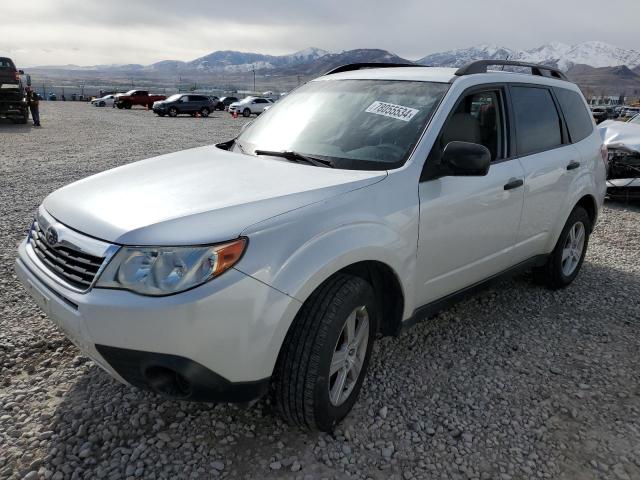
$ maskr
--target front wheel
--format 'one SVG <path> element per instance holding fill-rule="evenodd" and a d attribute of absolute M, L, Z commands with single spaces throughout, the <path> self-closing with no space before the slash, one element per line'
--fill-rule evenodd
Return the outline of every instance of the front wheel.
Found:
<path fill-rule="evenodd" d="M 200 111 L 201 116 L 204 117 L 208 117 L 210 113 L 210 111 L 207 107 L 203 107 Z"/>
<path fill-rule="evenodd" d="M 565 287 L 572 283 L 578 274 L 584 260 L 592 227 L 591 219 L 584 208 L 578 206 L 571 213 L 562 231 L 554 249 L 544 266 L 533 269 L 534 277 L 541 283 L 552 289 L 557 289 Z"/>
<path fill-rule="evenodd" d="M 344 274 L 337 274 L 319 287 L 303 305 L 285 339 L 276 367 L 273 385 L 274 399 L 282 416 L 290 423 L 313 429 L 329 431 L 349 413 L 355 403 L 366 373 L 375 337 L 378 320 L 378 311 L 372 287 L 362 278 Z"/>
<path fill-rule="evenodd" d="M 101 107 L 105 107 L 105 105 L 106 105 L 104 101 L 100 101 L 102 102 L 99 102 L 99 106 Z"/>
<path fill-rule="evenodd" d="M 251 113 L 251 110 L 249 108 L 245 108 L 242 113 L 243 113 L 244 118 L 245 117 L 250 117 Z"/>
<path fill-rule="evenodd" d="M 177 108 L 173 107 L 171 107 L 168 111 L 169 116 L 172 117 L 176 117 L 178 115 L 178 111 Z"/>

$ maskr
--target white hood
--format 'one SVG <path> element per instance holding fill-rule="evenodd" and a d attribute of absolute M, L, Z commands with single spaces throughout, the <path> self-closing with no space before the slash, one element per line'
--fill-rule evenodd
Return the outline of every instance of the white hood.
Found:
<path fill-rule="evenodd" d="M 213 145 L 151 158 L 101 173 L 66 186 L 50 194 L 43 203 L 44 208 L 61 223 L 81 232 L 106 241 L 131 245 L 186 245 L 214 243 L 235 238 L 248 226 L 266 219 L 343 193 L 370 185 L 385 178 L 386 171 L 356 171 L 314 167 L 267 157 L 259 157 L 223 151 Z"/>
<path fill-rule="evenodd" d="M 617 148 L 633 152 L 640 153 L 640 124 L 622 122 L 618 121 L 608 120 L 601 123 L 598 127 L 604 143 L 607 148 Z"/>

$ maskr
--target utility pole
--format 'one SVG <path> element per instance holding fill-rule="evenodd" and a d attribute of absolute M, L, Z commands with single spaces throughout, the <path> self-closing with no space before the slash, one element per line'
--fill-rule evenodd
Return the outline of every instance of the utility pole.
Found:
<path fill-rule="evenodd" d="M 253 76 L 253 91 L 255 94 L 256 90 L 256 76 L 255 67 L 252 68 Z"/>

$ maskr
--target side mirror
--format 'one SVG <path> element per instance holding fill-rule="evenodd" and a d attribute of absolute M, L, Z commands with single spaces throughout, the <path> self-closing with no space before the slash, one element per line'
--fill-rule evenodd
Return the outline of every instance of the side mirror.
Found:
<path fill-rule="evenodd" d="M 442 165 L 450 171 L 450 175 L 457 176 L 483 176 L 487 174 L 491 163 L 491 153 L 485 146 L 474 143 L 456 141 L 452 141 L 446 145 L 442 154 Z"/>

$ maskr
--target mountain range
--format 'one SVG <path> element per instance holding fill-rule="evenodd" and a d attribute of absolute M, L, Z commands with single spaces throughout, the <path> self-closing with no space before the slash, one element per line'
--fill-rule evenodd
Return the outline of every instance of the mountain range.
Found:
<path fill-rule="evenodd" d="M 571 45 L 556 42 L 547 44 L 528 50 L 511 49 L 507 47 L 485 44 L 472 47 L 431 54 L 419 59 L 417 63 L 425 65 L 455 67 L 461 66 L 473 60 L 484 59 L 505 59 L 544 64 L 555 66 L 567 72 L 573 65 L 586 65 L 598 68 L 625 65 L 631 69 L 640 65 L 640 51 L 624 49 L 602 42 L 592 41 Z"/>
<path fill-rule="evenodd" d="M 80 66 L 74 65 L 34 67 L 28 71 L 52 78 L 101 79 L 125 79 L 132 82 L 144 79 L 150 83 L 161 78 L 164 82 L 180 77 L 201 82 L 220 82 L 246 85 L 252 71 L 258 72 L 263 84 L 268 83 L 272 87 L 278 88 L 278 82 L 286 84 L 289 88 L 341 65 L 360 62 L 379 63 L 415 63 L 423 65 L 446 67 L 458 67 L 473 60 L 486 59 L 507 59 L 552 65 L 566 72 L 569 78 L 583 86 L 615 92 L 622 90 L 640 95 L 640 51 L 621 48 L 598 41 L 590 41 L 571 45 L 560 43 L 550 43 L 528 50 L 522 50 L 487 44 L 429 54 L 417 60 L 410 60 L 381 49 L 358 49 L 332 53 L 312 47 L 287 55 L 276 56 L 252 52 L 226 51 L 216 51 L 190 61 L 166 60 L 147 65 L 136 64 Z"/>

